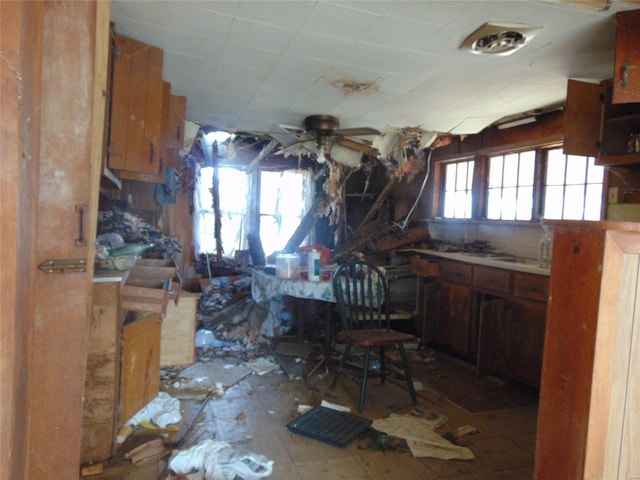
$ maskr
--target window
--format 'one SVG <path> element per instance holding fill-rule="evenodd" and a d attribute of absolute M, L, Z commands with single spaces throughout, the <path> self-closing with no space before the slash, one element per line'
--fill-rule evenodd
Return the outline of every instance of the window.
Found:
<path fill-rule="evenodd" d="M 260 236 L 264 251 L 268 256 L 274 252 L 282 250 L 299 225 L 309 206 L 308 201 L 313 198 L 310 186 L 311 177 L 310 172 L 302 170 L 290 170 L 281 172 L 273 172 L 265 171 L 261 173 L 260 185 Z"/>
<path fill-rule="evenodd" d="M 570 155 L 565 155 L 561 149 L 548 150 L 545 187 L 544 210 L 544 218 L 553 219 L 582 220 L 600 220 L 601 216 L 604 170 L 603 166 L 595 166 L 595 157 L 589 157 Z"/>
<path fill-rule="evenodd" d="M 467 219 L 472 217 L 472 189 L 474 165 L 474 160 L 448 163 L 445 168 L 445 182 L 444 203 L 443 216 L 446 218 L 452 218 Z"/>
<path fill-rule="evenodd" d="M 522 220 L 529 221 L 533 219 L 534 203 L 534 187 L 536 155 L 536 151 L 528 151 L 524 152 L 489 157 L 489 173 L 487 197 L 487 218 L 491 220 Z"/>
<path fill-rule="evenodd" d="M 245 172 L 231 168 L 218 168 L 221 225 L 221 237 L 225 256 L 231 257 L 236 249 L 243 249 L 243 240 L 246 234 L 244 230 L 245 219 L 247 212 L 248 188 L 248 179 Z M 212 188 L 213 182 L 213 167 L 205 167 L 200 169 L 196 184 L 194 225 L 196 232 L 196 253 L 216 253 L 215 228 L 215 216 L 213 206 Z"/>
<path fill-rule="evenodd" d="M 313 197 L 311 186 L 312 176 L 309 171 L 297 170 L 273 172 L 264 171 L 260 173 L 260 236 L 264 251 L 268 255 L 283 248 L 299 225 Z M 250 212 L 248 211 L 249 197 L 249 178 L 244 171 L 226 167 L 218 168 L 222 246 L 225 257 L 233 257 L 235 251 L 247 248 L 246 238 Z M 210 167 L 202 167 L 197 177 L 194 195 L 195 205 L 194 224 L 195 234 L 195 253 L 216 253 L 215 226 L 212 191 L 214 169 Z"/>

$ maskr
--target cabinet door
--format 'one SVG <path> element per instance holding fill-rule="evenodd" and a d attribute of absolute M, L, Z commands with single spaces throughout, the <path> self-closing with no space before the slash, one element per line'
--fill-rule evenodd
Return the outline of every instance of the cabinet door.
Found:
<path fill-rule="evenodd" d="M 471 289 L 469 286 L 446 282 L 441 282 L 439 291 L 438 326 L 436 336 L 436 342 L 449 347 L 456 352 L 466 355 L 469 353 L 469 343 L 471 308 Z"/>
<path fill-rule="evenodd" d="M 436 281 L 427 281 L 421 278 L 420 283 L 420 302 L 419 307 L 420 329 L 420 333 L 423 345 L 433 342 L 437 336 L 438 314 L 438 285 Z"/>
<path fill-rule="evenodd" d="M 162 77 L 163 51 L 157 48 L 122 36 L 116 36 L 113 73 L 112 111 L 110 121 L 109 168 L 152 175 L 160 175 L 162 168 L 160 161 L 164 142 L 162 109 L 163 105 L 163 84 Z"/>
<path fill-rule="evenodd" d="M 603 100 L 604 90 L 601 85 L 572 80 L 568 81 L 567 95 L 564 119 L 564 137 L 563 148 L 565 154 L 588 156 L 598 156 L 601 136 L 601 126 L 603 114 Z"/>
<path fill-rule="evenodd" d="M 160 314 L 152 314 L 132 321 L 123 327 L 123 343 L 121 367 L 120 414 L 119 424 L 122 425 L 159 394 L 160 373 L 159 371 L 160 359 L 161 333 Z"/>
<path fill-rule="evenodd" d="M 632 11 L 619 12 L 617 16 L 616 39 L 616 50 L 613 83 L 613 103 L 633 103 L 640 102 L 640 50 L 637 45 L 640 45 L 640 10 L 634 10 Z"/>
<path fill-rule="evenodd" d="M 167 148 L 179 150 L 183 148 L 184 142 L 184 130 L 186 114 L 186 102 L 187 100 L 185 96 L 170 95 L 169 118 L 167 132 Z"/>
<path fill-rule="evenodd" d="M 539 389 L 542 364 L 547 303 L 513 299 L 507 302 L 505 311 L 506 323 L 506 337 L 504 357 L 505 375 Z"/>
<path fill-rule="evenodd" d="M 504 372 L 504 346 L 506 342 L 504 337 L 506 331 L 504 317 L 505 303 L 504 299 L 481 300 L 479 307 L 479 326 L 477 356 L 477 374 L 478 378 L 488 375 L 501 374 Z"/>

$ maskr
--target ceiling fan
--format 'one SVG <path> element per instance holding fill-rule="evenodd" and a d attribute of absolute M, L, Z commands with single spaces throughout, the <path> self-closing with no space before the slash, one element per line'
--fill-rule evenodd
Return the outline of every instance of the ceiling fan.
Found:
<path fill-rule="evenodd" d="M 352 167 L 359 166 L 362 154 L 377 154 L 377 150 L 368 142 L 361 139 L 356 140 L 348 137 L 356 137 L 372 135 L 380 135 L 379 131 L 373 128 L 367 127 L 340 129 L 339 118 L 331 115 L 311 115 L 304 118 L 304 129 L 280 125 L 283 130 L 297 138 L 299 142 L 283 149 L 279 152 L 285 155 L 311 153 L 316 154 L 318 162 L 324 163 L 327 155 L 338 162 Z"/>

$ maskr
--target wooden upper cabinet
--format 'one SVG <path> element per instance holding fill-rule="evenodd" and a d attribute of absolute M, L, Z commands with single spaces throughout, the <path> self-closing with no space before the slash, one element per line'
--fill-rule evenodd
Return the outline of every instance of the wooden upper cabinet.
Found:
<path fill-rule="evenodd" d="M 601 129 L 603 106 L 603 90 L 602 85 L 573 80 L 568 81 L 564 126 L 564 154 L 591 156 L 598 156 Z"/>
<path fill-rule="evenodd" d="M 564 150 L 565 154 L 592 156 L 596 157 L 596 163 L 600 165 L 618 165 L 640 163 L 640 152 L 629 151 L 628 146 L 630 135 L 640 133 L 640 103 L 616 104 L 611 103 L 614 88 L 611 80 L 604 81 L 598 84 L 569 80 L 568 85 L 565 115 Z"/>
<path fill-rule="evenodd" d="M 633 103 L 640 102 L 640 10 L 631 10 L 617 13 L 616 42 L 616 47 L 615 62 L 613 84 L 613 98 L 612 103 Z"/>
<path fill-rule="evenodd" d="M 184 134 L 187 102 L 186 96 L 170 95 L 169 114 L 168 125 L 166 133 L 167 148 L 179 150 L 183 148 L 184 142 Z"/>
<path fill-rule="evenodd" d="M 116 34 L 114 49 L 113 74 L 112 107 L 110 122 L 109 168 L 121 171 L 121 176 L 126 177 L 122 172 L 129 172 L 146 175 L 148 181 L 164 181 L 162 160 L 164 147 L 163 106 L 164 87 L 162 78 L 163 58 L 163 50 Z"/>

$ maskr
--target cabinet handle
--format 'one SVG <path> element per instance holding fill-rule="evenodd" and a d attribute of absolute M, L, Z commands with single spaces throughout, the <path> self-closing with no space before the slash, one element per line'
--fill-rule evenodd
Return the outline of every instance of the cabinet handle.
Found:
<path fill-rule="evenodd" d="M 154 145 L 152 141 L 150 144 L 150 152 L 149 163 L 153 163 L 154 155 Z"/>
<path fill-rule="evenodd" d="M 76 246 L 86 246 L 86 241 L 84 237 L 84 213 L 88 210 L 88 206 L 84 204 L 76 204 L 75 209 L 79 214 L 79 237 L 74 242 Z"/>
<path fill-rule="evenodd" d="M 179 140 L 181 139 L 181 128 L 182 127 L 178 126 L 177 127 L 176 139 Z"/>
<path fill-rule="evenodd" d="M 624 90 L 628 85 L 629 65 L 629 61 L 624 61 L 622 65 L 621 72 L 621 86 Z"/>

